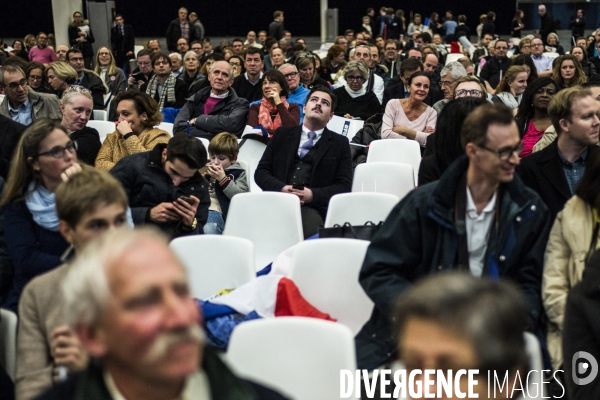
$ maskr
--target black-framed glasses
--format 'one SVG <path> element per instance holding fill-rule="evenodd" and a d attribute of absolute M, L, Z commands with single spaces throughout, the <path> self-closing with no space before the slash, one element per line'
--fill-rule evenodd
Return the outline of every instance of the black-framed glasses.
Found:
<path fill-rule="evenodd" d="M 12 90 L 16 90 L 20 86 L 24 88 L 26 87 L 27 81 L 26 79 L 23 79 L 18 82 L 12 82 L 6 85 L 6 86 Z"/>
<path fill-rule="evenodd" d="M 484 93 L 480 90 L 474 89 L 469 90 L 465 89 L 460 89 L 456 91 L 455 92 L 455 96 L 456 98 L 469 97 L 477 97 L 482 98 Z"/>
<path fill-rule="evenodd" d="M 360 82 L 364 80 L 365 79 L 361 76 L 348 76 L 347 79 L 349 81 L 355 82 Z"/>
<path fill-rule="evenodd" d="M 39 153 L 35 156 L 39 157 L 40 156 L 49 155 L 53 157 L 58 159 L 64 157 L 65 153 L 67 150 L 71 153 L 74 153 L 78 148 L 77 142 L 75 141 L 69 141 L 64 147 L 60 146 L 56 146 L 51 149 L 47 152 Z"/>
<path fill-rule="evenodd" d="M 30 75 L 29 78 L 30 80 L 35 81 L 42 81 L 43 79 L 43 77 L 42 76 L 38 76 Z"/>
<path fill-rule="evenodd" d="M 237 67 L 241 66 L 241 63 L 237 62 L 230 62 L 228 63 L 232 66 L 239 66 Z"/>
<path fill-rule="evenodd" d="M 519 156 L 523 149 L 523 144 L 521 141 L 517 146 L 510 148 L 510 147 L 497 150 L 491 149 L 485 146 L 481 145 L 476 145 L 483 149 L 492 153 L 496 154 L 501 161 L 507 161 L 515 152 Z"/>
<path fill-rule="evenodd" d="M 290 72 L 292 73 L 285 74 L 284 77 L 286 80 L 294 77 L 299 74 L 297 73 L 299 72 Z"/>

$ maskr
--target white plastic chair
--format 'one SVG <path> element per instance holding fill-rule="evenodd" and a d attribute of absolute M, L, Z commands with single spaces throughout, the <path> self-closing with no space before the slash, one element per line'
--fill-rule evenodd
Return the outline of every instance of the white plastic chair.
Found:
<path fill-rule="evenodd" d="M 330 200 L 324 225 L 326 227 L 333 227 L 334 224 L 343 225 L 346 221 L 353 225 L 362 225 L 368 221 L 371 221 L 376 224 L 380 221 L 385 221 L 391 210 L 398 202 L 398 197 L 391 194 L 383 193 L 341 193 L 333 196 Z"/>
<path fill-rule="evenodd" d="M 553 59 L 557 58 L 559 55 L 559 53 L 553 52 L 544 52 L 543 54 L 547 56 L 552 58 Z"/>
<path fill-rule="evenodd" d="M 373 307 L 373 303 L 365 293 L 358 281 L 359 273 L 368 247 L 371 242 L 362 240 L 334 238 L 305 241 L 297 245 L 292 257 L 290 279 L 296 284 L 302 295 L 308 302 L 321 311 L 329 314 L 339 322 L 349 327 L 353 335 L 357 334 L 370 317 Z"/>
<path fill-rule="evenodd" d="M 201 141 L 205 148 L 207 152 L 207 157 L 208 155 L 208 148 L 210 141 L 208 139 L 204 138 L 196 138 Z"/>
<path fill-rule="evenodd" d="M 298 197 L 291 194 L 275 192 L 263 192 L 259 193 L 241 193 L 234 196 L 231 200 L 223 235 L 239 237 L 249 239 L 255 245 L 255 266 L 257 270 L 261 270 L 275 259 L 281 252 L 303 240 L 303 235 L 300 208 L 300 201 Z"/>
<path fill-rule="evenodd" d="M 414 176 L 415 182 L 418 182 L 418 175 L 421 159 L 421 147 L 419 143 L 413 140 L 401 140 L 388 139 L 373 141 L 370 146 L 367 158 L 367 163 L 376 162 L 395 162 L 404 163 L 412 166 L 414 171 Z"/>
<path fill-rule="evenodd" d="M 254 179 L 254 174 L 256 169 L 256 165 L 254 165 L 244 159 L 245 160 L 243 160 L 238 157 L 237 163 L 238 162 L 246 171 L 246 175 L 249 186 L 251 192 L 257 193 L 258 192 L 262 192 L 262 190 L 256 183 Z"/>
<path fill-rule="evenodd" d="M 162 122 L 160 124 L 156 126 L 158 128 L 164 130 L 169 133 L 170 136 L 173 136 L 173 131 L 174 123 Z"/>
<path fill-rule="evenodd" d="M 456 61 L 461 58 L 466 56 L 463 55 L 465 54 L 459 53 L 450 53 L 446 55 L 446 61 L 445 65 L 447 65 L 451 62 Z"/>
<path fill-rule="evenodd" d="M 356 367 L 354 341 L 350 329 L 343 325 L 327 321 L 302 317 L 279 317 L 279 318 L 250 321 L 242 323 L 233 331 L 226 356 L 226 362 L 241 376 L 273 388 L 285 395 L 296 400 L 340 399 L 340 369 L 355 371 Z"/>
<path fill-rule="evenodd" d="M 248 282 L 255 277 L 254 260 L 254 246 L 249 240 L 230 236 L 212 235 L 197 235 L 177 238 L 170 243 L 171 249 L 176 253 L 186 269 L 192 294 L 195 298 L 206 299 L 223 289 L 232 289 Z"/>
<path fill-rule="evenodd" d="M 256 140 L 250 139 L 246 139 L 239 149 L 238 159 L 241 159 L 248 162 L 251 168 L 250 172 L 253 178 L 256 169 L 259 163 L 266 148 L 266 145 Z M 254 179 L 250 180 L 251 188 L 251 192 L 261 191 L 261 189 L 254 183 Z"/>
<path fill-rule="evenodd" d="M 99 134 L 101 143 L 102 141 L 103 143 L 107 135 L 116 131 L 116 127 L 115 123 L 108 121 L 101 121 L 91 120 L 87 122 L 87 126 L 93 128 L 97 130 Z"/>
<path fill-rule="evenodd" d="M 18 319 L 15 313 L 5 309 L 0 309 L 0 362 L 14 383 L 16 370 L 16 349 L 17 345 L 16 340 Z"/>
<path fill-rule="evenodd" d="M 390 162 L 377 162 L 375 163 L 364 163 L 357 166 L 355 170 L 352 188 L 352 192 L 367 192 L 386 193 L 396 195 L 400 200 L 415 188 L 415 183 L 413 170 L 411 166 L 407 164 Z"/>
<path fill-rule="evenodd" d="M 107 111 L 101 110 L 93 110 L 93 120 L 98 121 L 107 121 L 108 119 L 108 115 Z"/>

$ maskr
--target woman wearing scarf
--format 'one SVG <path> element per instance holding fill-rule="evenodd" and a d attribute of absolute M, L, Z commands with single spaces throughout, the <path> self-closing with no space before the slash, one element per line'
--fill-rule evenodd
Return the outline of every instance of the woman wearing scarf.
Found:
<path fill-rule="evenodd" d="M 514 110 L 518 108 L 526 88 L 527 88 L 527 84 L 528 74 L 524 67 L 520 66 L 513 66 L 508 69 L 501 82 L 496 89 L 496 95 L 491 99 L 495 103 L 502 103 Z"/>
<path fill-rule="evenodd" d="M 188 93 L 188 85 L 182 80 L 178 80 L 171 71 L 172 65 L 171 59 L 166 54 L 158 53 L 153 56 L 151 61 L 154 74 L 152 78 L 146 83 L 141 86 L 140 91 L 147 93 L 151 97 L 155 100 L 159 107 L 159 111 L 162 112 L 163 108 L 169 107 L 178 109 L 184 106 Z"/>
<path fill-rule="evenodd" d="M 276 129 L 282 126 L 295 126 L 299 125 L 300 117 L 300 110 L 297 104 L 289 104 L 286 100 L 289 88 L 285 78 L 282 73 L 276 70 L 269 70 L 263 76 L 263 97 L 260 102 L 256 102 L 251 105 L 248 117 L 248 125 L 255 127 L 259 126 L 268 132 L 269 136 L 272 136 Z"/>
<path fill-rule="evenodd" d="M 76 152 L 78 146 L 71 139 L 64 128 L 59 123 L 48 118 L 43 118 L 36 121 L 25 130 L 17 146 L 0 206 L 4 211 L 5 238 L 8 252 L 14 268 L 14 276 L 11 289 L 3 306 L 16 313 L 21 292 L 25 286 L 31 279 L 60 265 L 62 255 L 68 247 L 68 243 L 64 240 L 59 231 L 59 221 L 55 211 L 54 192 L 57 186 L 70 175 L 80 169 Z"/>
<path fill-rule="evenodd" d="M 376 96 L 372 91 L 366 92 L 364 85 L 369 76 L 369 72 L 364 62 L 360 61 L 350 61 L 344 70 L 344 78 L 346 79 L 347 85 L 336 89 L 332 92 L 337 96 L 338 102 L 334 114 L 341 117 L 351 119 L 356 118 L 366 120 L 370 117 L 380 112 L 380 103 Z"/>

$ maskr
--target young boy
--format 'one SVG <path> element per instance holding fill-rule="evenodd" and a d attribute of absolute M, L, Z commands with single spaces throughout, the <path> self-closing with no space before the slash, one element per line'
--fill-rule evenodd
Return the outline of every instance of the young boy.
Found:
<path fill-rule="evenodd" d="M 53 380 L 66 378 L 66 374 L 83 369 L 87 366 L 88 356 L 74 333 L 66 324 L 64 301 L 60 287 L 74 257 L 74 253 L 80 252 L 85 245 L 108 230 L 126 226 L 128 199 L 120 183 L 107 172 L 82 165 L 82 171 L 69 176 L 67 181 L 60 184 L 55 193 L 56 207 L 59 220 L 59 230 L 65 239 L 73 245 L 65 252 L 62 259 L 65 263 L 57 268 L 33 279 L 24 289 L 19 305 L 19 328 L 17 357 L 16 392 L 18 399 L 34 398 L 52 386 Z"/>
<path fill-rule="evenodd" d="M 208 219 L 204 227 L 204 234 L 222 234 L 229 206 L 230 200 L 235 194 L 248 192 L 249 189 L 245 170 L 237 162 L 237 158 L 239 151 L 239 147 L 237 137 L 231 133 L 223 132 L 212 139 L 209 145 L 208 150 L 210 161 L 207 171 L 207 178 L 210 182 L 209 191 L 211 202 Z"/>

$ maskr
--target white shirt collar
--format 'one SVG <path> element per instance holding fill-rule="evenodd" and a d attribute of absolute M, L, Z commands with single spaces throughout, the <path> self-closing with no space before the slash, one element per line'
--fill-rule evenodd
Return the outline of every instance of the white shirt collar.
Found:
<path fill-rule="evenodd" d="M 204 371 L 198 370 L 188 377 L 185 382 L 183 390 L 179 396 L 175 400 L 210 400 L 210 385 L 207 377 Z M 107 389 L 113 400 L 127 400 L 118 389 L 110 374 L 105 369 L 103 376 Z"/>
<path fill-rule="evenodd" d="M 467 194 L 467 212 L 470 218 L 478 218 L 477 209 L 473 199 L 469 187 L 466 188 Z M 497 197 L 497 192 L 494 192 L 493 196 L 485 207 L 480 215 L 488 213 L 494 211 Z"/>

